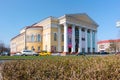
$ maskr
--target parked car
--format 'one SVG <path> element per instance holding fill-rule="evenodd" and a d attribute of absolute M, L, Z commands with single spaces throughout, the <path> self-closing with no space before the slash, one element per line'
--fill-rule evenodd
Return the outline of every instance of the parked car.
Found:
<path fill-rule="evenodd" d="M 100 52 L 100 54 L 110 54 L 107 52 Z"/>
<path fill-rule="evenodd" d="M 61 54 L 59 53 L 53 53 L 50 55 L 55 56 L 61 56 Z"/>
<path fill-rule="evenodd" d="M 22 56 L 22 53 L 20 52 L 18 52 L 13 55 L 14 56 Z"/>
<path fill-rule="evenodd" d="M 38 56 L 38 53 L 35 52 L 31 50 L 24 50 L 22 51 L 21 52 L 21 56 Z"/>
<path fill-rule="evenodd" d="M 8 56 L 10 54 L 7 52 L 3 52 L 2 51 L 1 56 Z"/>
<path fill-rule="evenodd" d="M 85 56 L 86 53 L 84 52 L 80 52 L 76 54 L 76 56 L 83 55 Z"/>
<path fill-rule="evenodd" d="M 51 55 L 51 53 L 46 51 L 42 51 L 38 54 L 41 56 L 46 56 Z"/>

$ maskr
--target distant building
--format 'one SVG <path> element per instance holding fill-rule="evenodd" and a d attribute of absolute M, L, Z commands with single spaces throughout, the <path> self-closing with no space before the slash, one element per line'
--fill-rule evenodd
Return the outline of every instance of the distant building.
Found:
<path fill-rule="evenodd" d="M 33 51 L 40 52 L 41 50 L 45 50 L 49 52 L 62 52 L 67 53 L 84 52 L 96 52 L 97 50 L 97 44 L 96 40 L 97 38 L 96 33 L 97 35 L 97 30 L 98 24 L 94 21 L 86 14 L 82 13 L 84 14 L 67 14 L 58 18 L 53 17 L 49 17 L 39 22 L 27 27 L 23 28 L 20 32 L 20 34 L 15 37 L 11 39 L 10 45 L 11 49 L 11 53 L 19 52 L 20 51 L 24 49 L 35 50 Z"/>
<path fill-rule="evenodd" d="M 104 51 L 105 52 L 120 52 L 120 39 L 115 39 L 117 40 L 104 40 L 100 41 L 96 44 L 98 44 L 98 52 Z"/>

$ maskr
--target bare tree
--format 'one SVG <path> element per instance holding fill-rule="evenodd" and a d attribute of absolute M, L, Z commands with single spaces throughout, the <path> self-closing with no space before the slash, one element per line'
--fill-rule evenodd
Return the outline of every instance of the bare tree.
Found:
<path fill-rule="evenodd" d="M 4 51 L 4 43 L 0 42 L 0 53 Z"/>
<path fill-rule="evenodd" d="M 10 49 L 9 47 L 5 47 L 4 43 L 0 41 L 0 55 L 4 52 L 8 52 L 9 55 Z"/>

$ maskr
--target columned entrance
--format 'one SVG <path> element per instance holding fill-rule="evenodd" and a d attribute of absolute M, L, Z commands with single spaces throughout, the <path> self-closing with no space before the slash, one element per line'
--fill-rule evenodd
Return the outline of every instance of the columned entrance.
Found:
<path fill-rule="evenodd" d="M 85 27 L 78 26 L 71 24 L 64 23 L 64 53 L 76 53 L 81 52 L 90 53 L 98 51 L 96 49 L 96 32 L 91 29 L 83 28 Z M 60 31 L 59 32 L 60 34 Z"/>

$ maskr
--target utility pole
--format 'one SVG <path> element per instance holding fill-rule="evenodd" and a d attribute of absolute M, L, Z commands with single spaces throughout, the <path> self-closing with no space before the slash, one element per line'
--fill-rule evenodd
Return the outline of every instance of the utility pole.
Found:
<path fill-rule="evenodd" d="M 119 39 L 120 39 L 120 30 L 118 30 L 118 43 L 116 43 L 116 46 L 118 46 L 116 47 L 117 50 L 117 47 L 119 48 L 120 45 L 119 44 Z M 119 20 L 116 22 L 116 26 L 117 28 L 120 28 L 120 20 Z M 119 51 L 118 49 L 117 51 Z M 117 42 L 117 39 L 116 42 Z M 117 45 L 118 44 L 118 45 Z"/>

